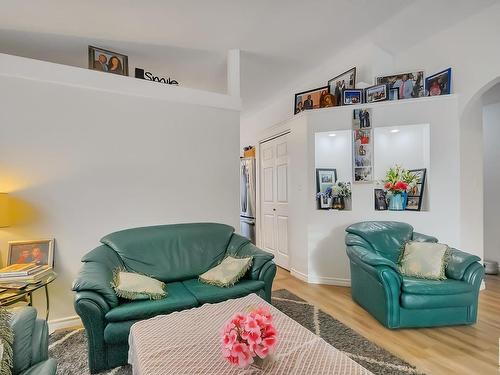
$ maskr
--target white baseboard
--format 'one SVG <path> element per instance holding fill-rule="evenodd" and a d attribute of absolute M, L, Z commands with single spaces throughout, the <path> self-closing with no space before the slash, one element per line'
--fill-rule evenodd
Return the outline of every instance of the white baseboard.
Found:
<path fill-rule="evenodd" d="M 305 274 L 301 272 L 296 270 L 296 269 L 291 268 L 290 272 L 292 276 L 296 277 L 297 278 L 302 281 L 307 282 L 308 282 L 308 276 Z"/>
<path fill-rule="evenodd" d="M 75 315 L 76 316 L 72 316 L 58 319 L 50 320 L 48 322 L 49 329 L 49 333 L 52 333 L 57 330 L 74 327 L 78 326 L 82 326 L 82 324 L 81 320 L 79 316 Z"/>
<path fill-rule="evenodd" d="M 312 284 L 318 284 L 331 285 L 351 287 L 351 283 L 350 279 L 346 279 L 329 277 L 314 276 L 310 276 L 297 270 L 292 268 L 290 271 L 291 275 L 297 278 L 302 281 Z"/>

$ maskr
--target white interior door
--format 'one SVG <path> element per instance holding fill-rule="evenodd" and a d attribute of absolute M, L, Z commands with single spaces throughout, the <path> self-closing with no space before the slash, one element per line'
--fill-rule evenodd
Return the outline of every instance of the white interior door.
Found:
<path fill-rule="evenodd" d="M 262 143 L 260 147 L 260 180 L 261 214 L 261 245 L 264 249 L 274 254 L 276 263 L 285 269 L 289 269 L 288 223 L 288 182 L 289 178 L 288 173 L 289 156 L 288 155 L 288 134 L 284 135 Z"/>

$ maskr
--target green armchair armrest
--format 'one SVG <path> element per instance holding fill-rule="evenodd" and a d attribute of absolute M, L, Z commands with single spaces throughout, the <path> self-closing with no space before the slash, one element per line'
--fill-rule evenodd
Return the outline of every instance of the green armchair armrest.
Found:
<path fill-rule="evenodd" d="M 276 273 L 276 264 L 272 261 L 275 256 L 260 249 L 254 245 L 246 238 L 237 234 L 233 234 L 232 238 L 228 246 L 227 253 L 229 255 L 234 255 L 240 257 L 245 257 L 252 256 L 253 260 L 252 265 L 247 274 L 249 279 L 256 280 L 261 280 L 265 282 L 265 299 L 269 302 L 271 302 L 271 293 L 273 280 Z"/>
<path fill-rule="evenodd" d="M 464 279 L 465 274 L 467 269 L 473 264 L 480 261 L 481 259 L 480 257 L 464 252 L 454 248 L 450 248 L 449 257 L 446 268 L 446 276 L 453 279 L 460 280 Z"/>
<path fill-rule="evenodd" d="M 399 271 L 398 267 L 395 263 L 388 259 L 372 251 L 366 249 L 360 246 L 347 246 L 347 253 L 350 259 L 354 258 L 358 259 L 358 262 L 364 264 L 362 263 L 369 265 L 373 267 L 380 266 L 385 266 L 395 271 L 399 276 Z"/>
<path fill-rule="evenodd" d="M 413 236 L 412 239 L 413 241 L 422 242 L 432 242 L 437 243 L 438 241 L 438 239 L 436 237 L 430 236 L 416 232 L 413 232 Z"/>

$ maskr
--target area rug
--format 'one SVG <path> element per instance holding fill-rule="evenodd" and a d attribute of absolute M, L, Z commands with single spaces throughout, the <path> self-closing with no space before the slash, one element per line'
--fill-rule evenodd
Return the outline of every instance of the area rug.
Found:
<path fill-rule="evenodd" d="M 318 335 L 333 346 L 369 370 L 375 375 L 421 374 L 416 368 L 365 338 L 331 316 L 290 292 L 284 289 L 273 292 L 272 301 L 274 306 L 305 327 Z M 72 330 L 58 331 L 50 335 L 49 344 L 49 355 L 58 361 L 58 375 L 88 374 L 86 339 L 85 333 L 83 329 Z M 102 373 L 106 375 L 132 375 L 131 366 L 124 366 Z"/>

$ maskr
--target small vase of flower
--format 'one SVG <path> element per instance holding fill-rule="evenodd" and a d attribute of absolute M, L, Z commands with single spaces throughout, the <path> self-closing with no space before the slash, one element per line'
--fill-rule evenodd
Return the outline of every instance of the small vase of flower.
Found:
<path fill-rule="evenodd" d="M 350 182 L 337 181 L 332 188 L 332 194 L 333 198 L 332 207 L 334 209 L 340 210 L 344 210 L 346 205 L 346 201 L 351 197 L 351 186 Z"/>
<path fill-rule="evenodd" d="M 387 193 L 389 201 L 388 209 L 394 211 L 400 211 L 405 210 L 407 202 L 407 194 L 416 184 L 419 177 L 398 165 L 396 165 L 388 170 L 384 182 L 384 189 Z"/>
<path fill-rule="evenodd" d="M 243 368 L 247 368 L 253 366 L 262 369 L 265 367 L 276 347 L 277 343 L 277 332 L 274 326 L 272 317 L 267 307 L 259 307 L 252 310 L 247 314 L 239 313 L 234 315 L 223 327 L 221 331 L 221 336 L 222 356 L 231 364 Z"/>

